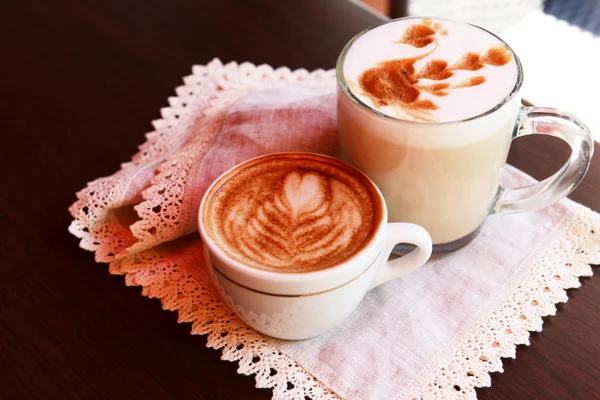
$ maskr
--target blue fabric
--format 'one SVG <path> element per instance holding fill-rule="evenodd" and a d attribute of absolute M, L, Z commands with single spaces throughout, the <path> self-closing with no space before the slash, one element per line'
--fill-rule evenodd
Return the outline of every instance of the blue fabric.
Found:
<path fill-rule="evenodd" d="M 556 18 L 564 20 L 571 24 L 600 36 L 600 0 L 546 0 L 545 7 L 545 13 L 555 16 Z"/>

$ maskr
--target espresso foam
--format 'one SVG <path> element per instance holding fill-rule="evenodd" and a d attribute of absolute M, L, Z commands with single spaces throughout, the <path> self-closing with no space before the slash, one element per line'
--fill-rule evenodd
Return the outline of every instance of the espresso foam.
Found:
<path fill-rule="evenodd" d="M 308 272 L 333 266 L 351 257 L 366 245 L 375 232 L 382 218 L 382 204 L 372 184 L 361 174 L 338 161 L 314 156 L 279 155 L 260 160 L 233 172 L 222 184 L 216 185 L 207 207 L 207 229 L 210 236 L 231 258 L 259 269 L 281 272 Z"/>
<path fill-rule="evenodd" d="M 367 105 L 387 115 L 404 119 L 426 122 L 439 122 L 458 121 L 479 115 L 494 108 L 510 94 L 517 82 L 518 70 L 516 58 L 502 41 L 486 31 L 470 25 L 439 19 L 410 18 L 393 21 L 370 30 L 355 41 L 347 52 L 343 66 L 343 74 L 350 90 Z"/>

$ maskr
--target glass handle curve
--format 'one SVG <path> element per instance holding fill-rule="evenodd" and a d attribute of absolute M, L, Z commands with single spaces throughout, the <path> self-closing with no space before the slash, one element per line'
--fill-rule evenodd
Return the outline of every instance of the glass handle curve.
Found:
<path fill-rule="evenodd" d="M 499 194 L 492 213 L 511 213 L 525 211 L 535 211 L 546 207 L 556 202 L 570 194 L 582 180 L 588 169 L 594 152 L 594 142 L 588 127 L 574 115 L 557 109 L 540 107 L 523 107 L 520 117 L 517 123 L 516 132 L 513 138 L 534 134 L 544 134 L 560 138 L 569 144 L 571 151 L 569 158 L 561 168 L 551 176 L 539 182 L 529 186 L 513 189 L 500 187 Z"/>

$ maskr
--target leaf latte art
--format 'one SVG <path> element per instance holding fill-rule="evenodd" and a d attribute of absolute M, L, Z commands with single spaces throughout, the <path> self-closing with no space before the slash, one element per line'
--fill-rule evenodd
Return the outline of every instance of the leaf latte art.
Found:
<path fill-rule="evenodd" d="M 347 171 L 336 166 L 337 161 L 333 160 L 327 162 L 294 158 L 288 159 L 279 157 L 242 170 L 224 183 L 215 194 L 209 206 L 211 235 L 230 257 L 256 268 L 284 272 L 304 272 L 325 268 L 339 263 L 360 250 L 373 234 L 381 214 L 376 195 L 364 177 L 355 176 Z"/>

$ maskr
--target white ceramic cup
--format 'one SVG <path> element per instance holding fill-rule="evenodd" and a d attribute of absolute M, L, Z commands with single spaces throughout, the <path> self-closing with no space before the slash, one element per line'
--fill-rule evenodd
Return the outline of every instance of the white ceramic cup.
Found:
<path fill-rule="evenodd" d="M 256 330 L 273 337 L 291 340 L 306 339 L 325 332 L 342 322 L 358 305 L 368 290 L 372 289 L 383 283 L 411 272 L 424 265 L 431 255 L 432 245 L 431 239 L 426 230 L 415 224 L 398 222 L 387 223 L 387 210 L 383 196 L 375 184 L 352 166 L 326 156 L 304 153 L 279 153 L 256 158 L 235 166 L 216 179 L 206 192 L 201 203 L 199 213 L 199 229 L 203 242 L 206 261 L 215 285 L 230 308 L 245 322 Z M 228 256 L 211 237 L 203 221 L 208 213 L 210 201 L 221 185 L 237 173 L 254 164 L 273 157 L 296 157 L 300 159 L 304 156 L 319 159 L 365 177 L 364 182 L 372 186 L 379 197 L 383 210 L 375 232 L 365 246 L 348 259 L 335 266 L 309 272 L 274 272 L 251 267 Z M 412 252 L 400 258 L 388 260 L 392 250 L 397 243 L 407 243 L 417 246 Z"/>

